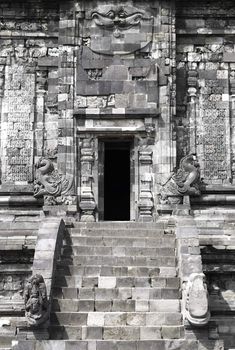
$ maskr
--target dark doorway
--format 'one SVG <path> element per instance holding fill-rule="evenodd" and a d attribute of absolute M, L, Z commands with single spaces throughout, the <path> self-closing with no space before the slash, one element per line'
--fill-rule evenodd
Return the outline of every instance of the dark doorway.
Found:
<path fill-rule="evenodd" d="M 124 141 L 114 141 L 116 142 L 105 141 L 104 144 L 104 220 L 117 221 L 130 221 L 130 142 Z"/>

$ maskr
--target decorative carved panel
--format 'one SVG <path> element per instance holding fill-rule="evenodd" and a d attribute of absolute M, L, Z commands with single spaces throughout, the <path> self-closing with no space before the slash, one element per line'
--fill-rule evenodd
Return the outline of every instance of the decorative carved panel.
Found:
<path fill-rule="evenodd" d="M 100 4 L 95 8 L 91 10 L 89 4 L 83 13 L 78 13 L 79 39 L 80 47 L 78 51 L 77 78 L 77 96 L 75 101 L 79 114 L 89 114 L 89 110 L 95 108 L 98 115 L 102 114 L 107 117 L 114 113 L 125 114 L 132 114 L 132 118 L 139 114 L 157 114 L 158 100 L 158 68 L 157 61 L 153 54 L 154 26 L 158 16 L 157 10 L 150 7 L 139 4 L 134 6 L 120 3 L 118 5 L 111 2 L 109 5 Z M 96 104 L 90 104 L 89 97 L 97 96 Z"/>
<path fill-rule="evenodd" d="M 90 138 L 84 138 L 81 143 L 80 158 L 81 156 L 81 182 L 80 187 L 81 189 L 79 206 L 81 211 L 81 221 L 95 221 L 95 213 L 96 205 L 94 197 L 93 188 L 93 178 L 94 154 L 94 140 Z"/>
<path fill-rule="evenodd" d="M 87 20 L 90 25 L 90 31 L 91 35 L 90 40 L 90 47 L 92 51 L 109 55 L 118 54 L 124 54 L 145 48 L 152 41 L 152 37 L 147 33 L 151 32 L 152 26 L 154 20 L 150 12 L 146 9 L 144 10 L 133 6 L 121 4 L 117 5 L 112 3 L 108 5 L 101 5 L 96 9 L 87 13 Z"/>
<path fill-rule="evenodd" d="M 203 142 L 204 156 L 204 175 L 205 179 L 216 179 L 223 180 L 227 178 L 227 173 L 226 158 L 227 154 L 226 135 L 226 121 L 225 123 L 226 115 L 226 110 L 207 109 L 209 110 L 204 110 L 203 122 L 204 132 Z"/>
<path fill-rule="evenodd" d="M 2 165 L 2 182 L 29 183 L 33 181 L 33 159 L 34 137 L 33 125 L 34 119 L 35 78 L 35 73 L 27 72 L 27 67 L 14 64 L 10 66 L 6 66 L 5 79 L 5 87 L 2 108 L 2 120 L 1 143 L 3 160 Z"/>
<path fill-rule="evenodd" d="M 152 165 L 153 167 L 152 158 L 152 150 L 150 147 L 142 146 L 139 151 L 139 171 L 140 175 L 139 188 L 139 201 L 138 205 L 139 209 L 139 219 L 146 222 L 153 221 L 153 195 L 152 190 L 153 186 L 153 182 Z"/>

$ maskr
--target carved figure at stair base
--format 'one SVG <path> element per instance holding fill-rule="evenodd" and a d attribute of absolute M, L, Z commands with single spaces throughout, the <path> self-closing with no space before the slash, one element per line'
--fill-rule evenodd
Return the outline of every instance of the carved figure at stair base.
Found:
<path fill-rule="evenodd" d="M 73 179 L 72 177 L 69 179 L 62 175 L 55 169 L 53 164 L 51 160 L 46 158 L 41 158 L 35 165 L 36 170 L 35 174 L 34 191 L 34 197 L 36 198 L 45 197 L 51 197 L 55 199 L 50 202 L 54 205 L 56 204 L 60 204 L 61 201 L 57 199 L 67 193 L 71 188 L 73 183 Z"/>
<path fill-rule="evenodd" d="M 202 273 L 192 273 L 190 276 L 186 286 L 186 300 L 185 307 L 186 317 L 191 324 L 197 326 L 202 326 L 207 324 L 210 318 L 209 306 L 208 295 L 207 285 L 205 279 L 205 275 Z"/>
<path fill-rule="evenodd" d="M 182 204 L 184 196 L 191 195 L 200 195 L 200 186 L 201 182 L 200 177 L 200 168 L 197 159 L 196 155 L 191 154 L 181 159 L 179 168 L 177 172 L 170 176 L 166 182 L 162 187 L 159 198 L 161 204 Z"/>
<path fill-rule="evenodd" d="M 49 316 L 49 312 L 46 287 L 43 277 L 39 274 L 35 274 L 29 279 L 25 288 L 24 294 L 25 310 L 25 316 L 29 325 L 33 326 L 37 326 L 42 324 L 47 320 Z"/>

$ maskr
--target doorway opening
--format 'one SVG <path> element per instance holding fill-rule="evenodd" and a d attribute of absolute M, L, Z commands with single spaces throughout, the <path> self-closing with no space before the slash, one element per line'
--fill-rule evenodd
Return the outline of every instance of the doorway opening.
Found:
<path fill-rule="evenodd" d="M 119 141 L 104 141 L 104 170 L 103 183 L 104 205 L 104 211 L 103 216 L 104 220 L 113 221 L 130 221 L 130 157 L 131 141 L 125 141 L 121 140 Z"/>

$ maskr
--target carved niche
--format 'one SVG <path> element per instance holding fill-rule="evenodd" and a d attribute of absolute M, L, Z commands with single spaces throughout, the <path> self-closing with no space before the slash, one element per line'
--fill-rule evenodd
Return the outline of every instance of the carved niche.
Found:
<path fill-rule="evenodd" d="M 77 81 L 77 98 L 78 102 L 83 96 L 95 96 L 102 97 L 105 101 L 113 94 L 114 108 L 123 108 L 122 113 L 128 113 L 128 110 L 132 110 L 133 117 L 140 109 L 142 113 L 151 114 L 156 114 L 158 97 L 158 65 L 152 54 L 153 50 L 152 47 L 154 32 L 154 24 L 157 17 L 157 10 L 145 4 L 144 6 L 135 2 L 135 6 L 120 3 L 119 5 L 111 2 L 108 6 L 100 4 L 97 8 L 91 10 L 91 5 L 88 1 L 84 13 L 79 15 L 79 37 L 80 47 L 78 51 Z M 112 108 L 108 111 L 108 105 L 100 108 L 100 104 L 95 107 L 93 104 L 92 108 L 99 108 L 101 113 L 106 110 L 107 115 L 111 113 Z M 91 108 L 88 103 L 85 108 Z"/>
<path fill-rule="evenodd" d="M 160 203 L 165 204 L 182 204 L 184 196 L 191 196 L 191 195 L 195 196 L 200 195 L 200 187 L 201 183 L 200 174 L 200 167 L 196 155 L 191 154 L 181 159 L 180 163 L 179 168 L 176 172 L 171 175 L 162 187 L 160 193 L 159 200 L 160 198 Z"/>
<path fill-rule="evenodd" d="M 72 175 L 70 178 L 60 174 L 55 168 L 53 163 L 50 159 L 46 158 L 40 158 L 36 164 L 35 167 L 34 195 L 35 198 L 39 198 L 44 197 L 45 204 L 50 205 L 62 204 L 64 201 L 66 205 L 68 198 L 63 196 L 68 194 L 73 184 L 73 179 Z"/>
<path fill-rule="evenodd" d="M 43 323 L 48 319 L 49 315 L 49 310 L 47 296 L 46 286 L 42 275 L 36 274 L 29 279 L 24 291 L 25 312 L 25 316 L 29 325 L 33 326 L 37 326 Z"/>

